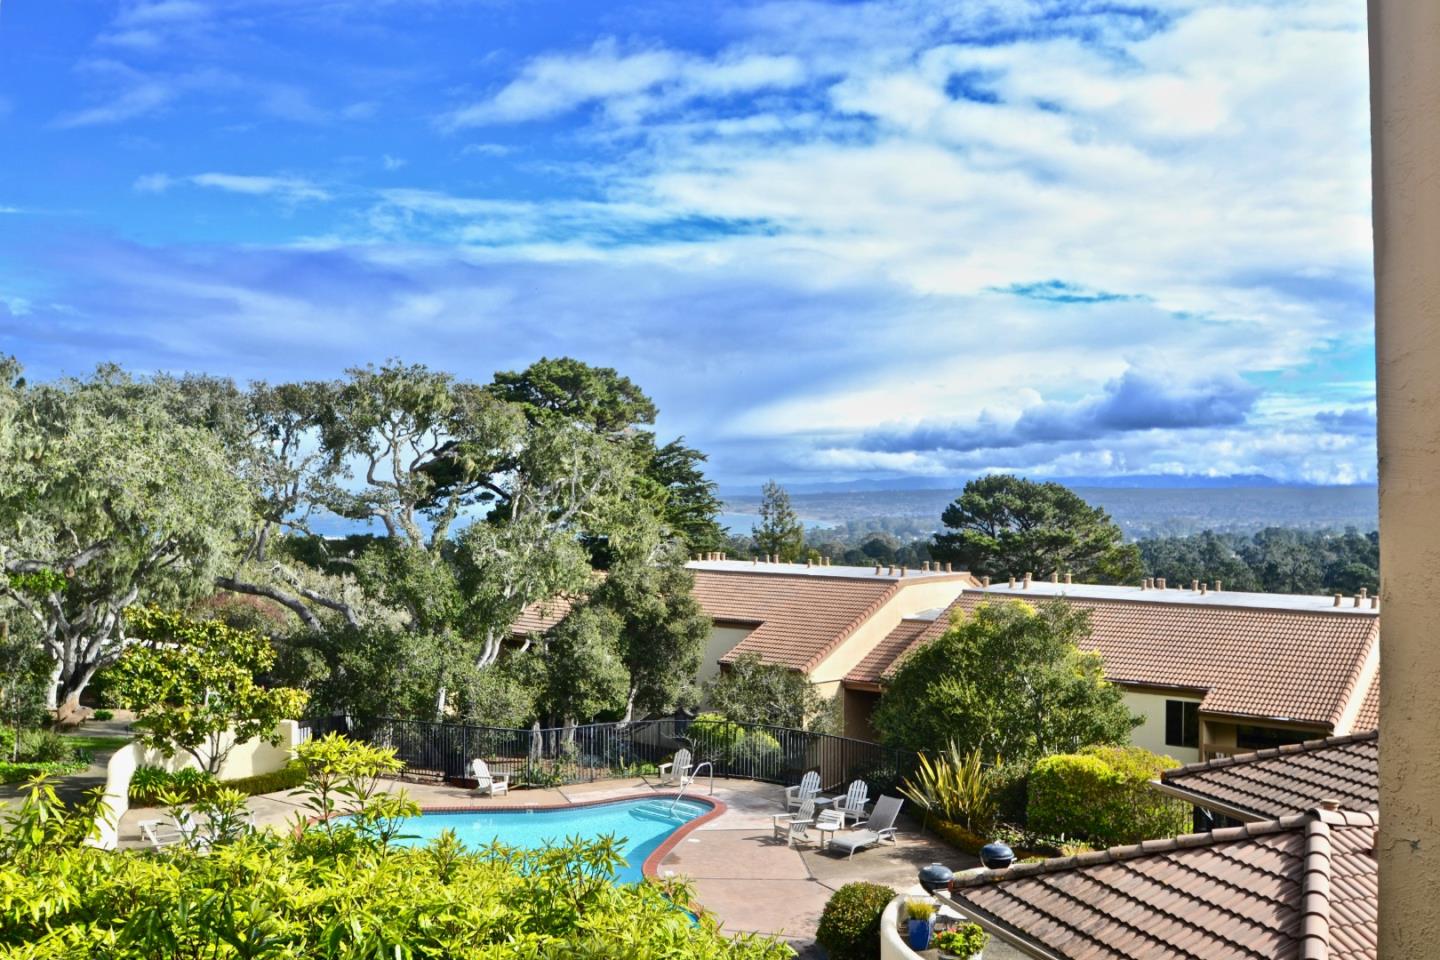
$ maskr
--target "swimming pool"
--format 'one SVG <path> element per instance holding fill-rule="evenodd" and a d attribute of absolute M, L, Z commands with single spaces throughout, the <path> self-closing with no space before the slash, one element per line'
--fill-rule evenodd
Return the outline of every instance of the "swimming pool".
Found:
<path fill-rule="evenodd" d="M 616 873 L 618 882 L 640 882 L 645 859 L 679 828 L 714 809 L 713 805 L 702 800 L 662 798 L 634 799 L 568 807 L 423 813 L 407 822 L 403 831 L 411 837 L 403 842 L 409 845 L 424 845 L 450 829 L 464 845 L 476 850 L 496 841 L 518 848 L 536 849 L 578 836 L 589 839 L 609 834 L 616 837 L 627 864 Z"/>

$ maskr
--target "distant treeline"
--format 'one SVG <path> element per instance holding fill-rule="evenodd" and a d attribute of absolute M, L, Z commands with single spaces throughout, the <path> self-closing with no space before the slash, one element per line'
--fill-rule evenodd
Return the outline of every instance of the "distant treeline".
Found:
<path fill-rule="evenodd" d="M 1363 588 L 1378 591 L 1378 534 L 1349 528 L 1343 532 L 1272 527 L 1251 534 L 1206 532 L 1188 536 L 1153 537 L 1137 541 L 1146 576 L 1165 577 L 1171 585 L 1187 585 L 1193 580 L 1223 583 L 1226 590 L 1311 594 L 1340 592 L 1351 595 Z M 806 531 L 806 549 L 837 564 L 853 565 L 888 564 L 916 566 L 931 558 L 927 523 L 894 522 L 901 518 L 878 518 L 868 521 L 853 521 L 844 525 Z M 745 538 L 733 538 L 731 548 L 736 557 L 750 555 L 744 549 Z"/>

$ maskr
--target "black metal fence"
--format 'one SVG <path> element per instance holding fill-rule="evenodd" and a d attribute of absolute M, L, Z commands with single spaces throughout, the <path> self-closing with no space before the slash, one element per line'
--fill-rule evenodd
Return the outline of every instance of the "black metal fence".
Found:
<path fill-rule="evenodd" d="M 658 764 L 669 761 L 679 749 L 689 749 L 694 763 L 712 762 L 716 776 L 793 784 L 808 770 L 819 771 L 824 789 L 835 789 L 855 779 L 869 780 L 875 792 L 891 788 L 909 769 L 910 756 L 882 744 L 782 727 L 714 720 L 708 717 L 581 725 L 556 728 L 515 729 L 385 718 L 332 717 L 302 721 L 301 740 L 333 731 L 380 746 L 393 748 L 412 776 L 462 780 L 470 777 L 472 760 L 482 758 L 495 773 L 509 774 L 513 783 L 547 786 L 653 773 Z"/>

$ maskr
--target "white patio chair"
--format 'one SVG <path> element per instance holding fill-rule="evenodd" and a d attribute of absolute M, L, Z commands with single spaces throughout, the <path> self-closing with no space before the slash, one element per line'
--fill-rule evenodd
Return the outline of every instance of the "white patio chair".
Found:
<path fill-rule="evenodd" d="M 188 830 L 171 820 L 152 819 L 139 821 L 138 825 L 143 839 L 155 850 L 178 846 L 188 846 L 202 851 L 208 848 L 210 844 L 209 838 L 193 825 Z"/>
<path fill-rule="evenodd" d="M 816 797 L 820 788 L 820 774 L 816 771 L 809 771 L 803 775 L 799 785 L 787 786 L 785 790 L 785 805 L 787 810 L 798 808 L 806 801 Z"/>
<path fill-rule="evenodd" d="M 801 803 L 797 813 L 772 814 L 772 827 L 775 839 L 785 839 L 788 845 L 793 845 L 796 839 L 808 839 L 808 828 L 816 824 L 814 798 L 808 798 Z"/>
<path fill-rule="evenodd" d="M 493 797 L 501 795 L 508 795 L 509 774 L 497 775 L 492 773 L 483 759 L 477 758 L 472 761 L 472 775 L 476 782 L 476 791 Z"/>
<path fill-rule="evenodd" d="M 850 784 L 844 797 L 837 800 L 833 807 L 834 811 L 840 813 L 843 821 L 852 820 L 857 823 L 867 815 L 868 797 L 868 785 L 865 781 L 858 779 Z"/>
<path fill-rule="evenodd" d="M 892 843 L 896 843 L 896 829 L 894 824 L 903 803 L 901 799 L 883 795 L 876 803 L 874 811 L 866 822 L 854 829 L 837 834 L 829 840 L 828 847 L 846 851 L 848 858 L 852 858 L 855 852 L 877 844 L 887 839 Z"/>
<path fill-rule="evenodd" d="M 658 771 L 661 778 L 661 783 L 676 784 L 683 787 L 693 782 L 692 769 L 692 756 L 689 750 L 682 748 L 674 756 L 673 761 L 659 764 Z"/>

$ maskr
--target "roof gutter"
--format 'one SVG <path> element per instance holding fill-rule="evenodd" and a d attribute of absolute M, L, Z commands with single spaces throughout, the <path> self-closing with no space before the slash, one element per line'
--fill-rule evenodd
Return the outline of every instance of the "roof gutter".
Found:
<path fill-rule="evenodd" d="M 936 898 L 965 918 L 978 924 L 988 932 L 997 937 L 1024 954 L 1037 960 L 1067 960 L 1067 958 L 1031 940 L 1024 934 L 985 912 L 967 903 L 959 903 L 953 896 L 940 893 Z"/>
<path fill-rule="evenodd" d="M 1213 799 L 1166 783 L 1159 779 L 1154 779 L 1148 783 L 1161 793 L 1193 804 L 1222 815 L 1245 822 L 1253 822 L 1274 819 L 1274 817 L 1224 803 Z"/>

